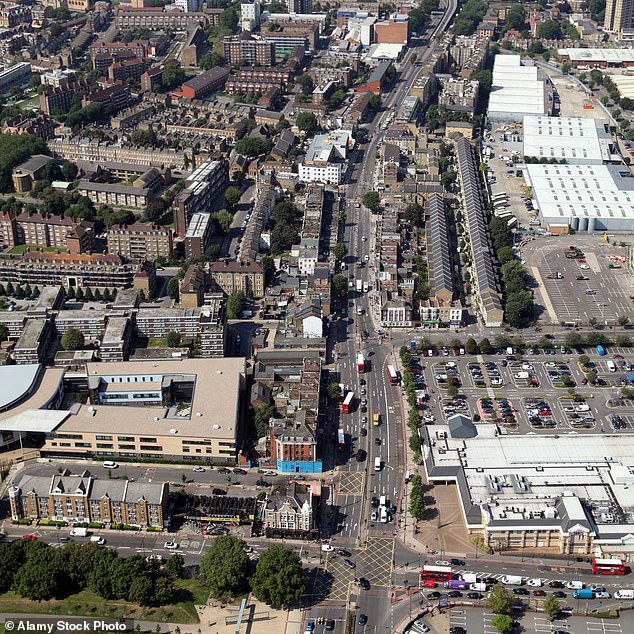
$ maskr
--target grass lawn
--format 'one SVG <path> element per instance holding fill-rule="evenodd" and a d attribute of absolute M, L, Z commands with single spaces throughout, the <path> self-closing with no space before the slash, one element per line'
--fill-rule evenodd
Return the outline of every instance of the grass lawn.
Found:
<path fill-rule="evenodd" d="M 31 245 L 24 244 L 20 245 L 16 245 L 7 252 L 13 254 L 23 254 L 28 250 L 58 253 L 66 253 L 68 249 L 53 247 L 40 247 L 36 245 Z"/>
<path fill-rule="evenodd" d="M 147 348 L 167 348 L 167 342 L 165 337 L 150 337 L 147 341 Z"/>
<path fill-rule="evenodd" d="M 0 612 L 103 617 L 118 618 L 123 617 L 129 619 L 181 623 L 198 623 L 199 619 L 194 605 L 206 603 L 209 591 L 200 581 L 191 579 L 176 580 L 177 593 L 174 604 L 156 608 L 144 607 L 122 600 L 106 600 L 87 590 L 70 596 L 64 599 L 38 602 L 22 598 L 10 592 L 0 595 Z"/>

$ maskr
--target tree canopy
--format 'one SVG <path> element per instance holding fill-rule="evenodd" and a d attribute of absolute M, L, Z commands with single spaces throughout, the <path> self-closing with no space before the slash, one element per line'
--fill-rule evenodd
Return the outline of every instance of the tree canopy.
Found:
<path fill-rule="evenodd" d="M 239 319 L 244 308 L 246 300 L 245 294 L 241 291 L 237 291 L 230 294 L 227 300 L 226 308 L 227 310 L 227 319 Z"/>
<path fill-rule="evenodd" d="M 367 207 L 371 212 L 376 212 L 379 206 L 380 200 L 380 196 L 378 192 L 374 191 L 367 191 L 363 196 L 362 201 L 365 207 Z"/>
<path fill-rule="evenodd" d="M 61 344 L 64 350 L 70 351 L 79 350 L 83 349 L 85 341 L 83 333 L 79 329 L 71 328 L 62 335 Z"/>
<path fill-rule="evenodd" d="M 256 565 L 256 571 L 251 580 L 251 584 L 254 595 L 260 600 L 275 607 L 292 604 L 298 601 L 305 589 L 306 581 L 299 557 L 295 552 L 279 545 L 274 545 L 266 550 L 260 557 Z"/>
<path fill-rule="evenodd" d="M 217 598 L 232 597 L 242 593 L 247 587 L 247 578 L 249 559 L 244 549 L 244 542 L 236 537 L 228 535 L 216 537 L 210 547 L 203 555 L 200 561 L 200 572 L 209 585 L 212 596 Z"/>
<path fill-rule="evenodd" d="M 299 129 L 304 132 L 308 135 L 310 135 L 317 131 L 319 127 L 317 119 L 314 113 L 305 113 L 301 112 L 297 117 L 296 123 Z"/>

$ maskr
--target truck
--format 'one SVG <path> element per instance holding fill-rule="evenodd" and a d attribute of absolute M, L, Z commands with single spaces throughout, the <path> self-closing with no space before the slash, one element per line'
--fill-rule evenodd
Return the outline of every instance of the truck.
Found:
<path fill-rule="evenodd" d="M 593 591 L 590 589 L 580 589 L 572 592 L 572 597 L 575 599 L 590 599 L 594 598 L 593 595 Z"/>
<path fill-rule="evenodd" d="M 523 585 L 523 578 L 520 576 L 506 575 L 501 578 L 501 583 L 507 585 L 514 585 L 519 586 Z"/>
<path fill-rule="evenodd" d="M 87 528 L 83 527 L 76 527 L 78 528 L 73 528 L 70 532 L 70 536 L 84 537 L 88 536 L 89 533 Z"/>
<path fill-rule="evenodd" d="M 356 279 L 356 289 L 357 293 L 362 293 L 363 283 L 361 279 Z"/>
<path fill-rule="evenodd" d="M 468 584 L 464 581 L 457 579 L 453 579 L 444 582 L 443 584 L 444 588 L 454 590 L 465 590 L 469 588 Z"/>
<path fill-rule="evenodd" d="M 530 375 L 531 374 L 527 371 L 522 371 L 515 373 L 514 376 L 517 379 L 528 379 Z"/>
<path fill-rule="evenodd" d="M 622 589 L 616 591 L 613 596 L 615 599 L 624 600 L 634 600 L 634 589 Z"/>
<path fill-rule="evenodd" d="M 474 583 L 478 582 L 477 575 L 473 573 L 463 573 L 461 576 L 462 580 L 468 584 Z"/>

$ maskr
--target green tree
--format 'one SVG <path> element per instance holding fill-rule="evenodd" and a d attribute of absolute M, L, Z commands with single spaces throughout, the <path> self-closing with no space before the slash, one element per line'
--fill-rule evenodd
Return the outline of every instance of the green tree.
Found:
<path fill-rule="evenodd" d="M 270 146 L 269 142 L 261 138 L 248 136 L 242 138 L 236 143 L 235 148 L 239 154 L 249 157 L 255 157 L 265 153 L 269 150 Z"/>
<path fill-rule="evenodd" d="M 420 204 L 416 203 L 411 203 L 406 207 L 405 212 L 405 219 L 409 222 L 415 227 L 421 228 L 424 226 L 425 222 L 424 208 Z"/>
<path fill-rule="evenodd" d="M 11 543 L 5 543 L 0 546 L 0 592 L 7 592 L 12 586 L 15 576 L 26 560 L 26 544 L 20 541 L 16 541 Z"/>
<path fill-rule="evenodd" d="M 241 197 L 241 193 L 239 188 L 235 186 L 229 186 L 225 191 L 224 197 L 227 204 L 230 208 L 234 208 L 239 202 Z"/>
<path fill-rule="evenodd" d="M 211 51 L 204 54 L 201 58 L 199 62 L 200 68 L 204 70 L 208 70 L 212 68 L 221 64 L 223 60 L 222 55 L 215 51 Z"/>
<path fill-rule="evenodd" d="M 185 75 L 183 70 L 176 61 L 168 61 L 165 65 L 161 77 L 164 88 L 172 88 L 181 84 L 182 84 Z"/>
<path fill-rule="evenodd" d="M 91 301 L 95 300 L 94 299 L 94 295 L 92 289 L 89 287 L 86 288 L 85 296 L 86 300 Z"/>
<path fill-rule="evenodd" d="M 539 24 L 537 32 L 537 37 L 541 39 L 552 40 L 557 40 L 562 39 L 562 31 L 560 23 L 554 20 L 545 20 Z"/>
<path fill-rule="evenodd" d="M 339 384 L 334 382 L 328 384 L 327 389 L 328 397 L 334 400 L 341 396 L 341 388 Z"/>
<path fill-rule="evenodd" d="M 209 585 L 211 596 L 216 598 L 233 597 L 243 592 L 247 587 L 247 576 L 249 560 L 248 556 L 244 549 L 244 542 L 234 536 L 224 535 L 214 539 L 209 548 L 203 555 L 200 561 L 200 570 L 203 577 Z"/>
<path fill-rule="evenodd" d="M 175 331 L 169 331 L 166 336 L 166 342 L 168 347 L 173 348 L 179 347 L 181 343 L 181 337 L 179 333 Z"/>
<path fill-rule="evenodd" d="M 299 557 L 295 552 L 279 545 L 274 545 L 266 550 L 260 557 L 256 565 L 256 571 L 251 580 L 251 584 L 254 595 L 261 601 L 274 607 L 279 607 L 296 603 L 304 592 L 306 581 Z"/>
<path fill-rule="evenodd" d="M 93 564 L 93 559 L 96 553 L 100 548 L 96 543 L 85 543 L 71 542 L 57 552 L 64 574 L 74 590 L 80 590 L 86 587 L 88 582 L 88 576 Z"/>
<path fill-rule="evenodd" d="M 167 286 L 167 292 L 170 298 L 178 301 L 179 297 L 179 279 L 175 276 L 170 279 Z"/>
<path fill-rule="evenodd" d="M 66 295 L 68 299 L 75 299 L 76 297 L 76 293 L 75 288 L 71 286 L 66 291 Z"/>
<path fill-rule="evenodd" d="M 269 426 L 269 422 L 274 413 L 274 409 L 272 406 L 260 405 L 256 405 L 254 408 L 254 419 L 257 436 L 259 438 L 265 437 Z"/>
<path fill-rule="evenodd" d="M 470 337 L 466 340 L 465 345 L 465 352 L 470 355 L 473 355 L 477 353 L 478 347 L 476 341 L 471 337 Z"/>
<path fill-rule="evenodd" d="M 363 196 L 362 201 L 365 207 L 374 212 L 378 210 L 380 199 L 379 193 L 374 191 L 367 191 Z"/>
<path fill-rule="evenodd" d="M 572 332 L 567 333 L 564 339 L 564 343 L 566 347 L 574 349 L 575 348 L 583 347 L 585 344 L 585 340 L 580 334 L 575 331 L 570 331 Z"/>
<path fill-rule="evenodd" d="M 524 327 L 531 321 L 533 313 L 533 297 L 531 292 L 526 290 L 521 290 L 513 293 L 507 297 L 504 316 L 506 322 L 513 327 Z"/>
<path fill-rule="evenodd" d="M 317 131 L 319 127 L 317 119 L 314 113 L 305 113 L 301 112 L 297 117 L 296 122 L 298 128 L 307 135 L 312 135 Z"/>
<path fill-rule="evenodd" d="M 579 356 L 578 361 L 579 365 L 583 367 L 587 366 L 588 362 L 589 364 L 590 359 L 587 354 L 583 354 Z"/>
<path fill-rule="evenodd" d="M 559 602 L 556 597 L 551 594 L 544 600 L 543 607 L 544 612 L 552 622 L 554 621 L 558 615 L 560 610 L 560 606 Z"/>
<path fill-rule="evenodd" d="M 226 209 L 221 209 L 213 215 L 214 220 L 217 225 L 222 233 L 227 233 L 229 230 L 233 221 L 233 214 Z"/>
<path fill-rule="evenodd" d="M 409 512 L 412 517 L 417 520 L 421 520 L 424 516 L 425 510 L 424 493 L 424 489 L 421 476 L 417 474 L 413 476 L 411 481 L 409 507 Z M 412 433 L 412 437 L 416 438 L 418 435 L 418 431 Z M 417 444 L 421 441 L 418 437 Z"/>
<path fill-rule="evenodd" d="M 241 291 L 237 291 L 230 294 L 227 300 L 226 306 L 228 319 L 238 319 L 243 311 L 246 299 L 245 294 Z"/>
<path fill-rule="evenodd" d="M 299 232 L 292 226 L 286 225 L 278 222 L 274 227 L 271 233 L 271 255 L 278 255 L 289 250 L 291 246 L 299 241 Z"/>
<path fill-rule="evenodd" d="M 83 349 L 85 342 L 83 333 L 79 329 L 71 328 L 62 335 L 61 342 L 62 347 L 66 350 L 79 350 Z"/>
<path fill-rule="evenodd" d="M 488 338 L 483 338 L 480 342 L 478 346 L 482 354 L 487 355 L 492 353 L 492 346 Z"/>
<path fill-rule="evenodd" d="M 135 576 L 130 580 L 126 598 L 131 602 L 136 603 L 140 605 L 147 606 L 152 604 L 154 600 L 154 584 L 152 578 L 145 576 Z"/>
<path fill-rule="evenodd" d="M 131 140 L 134 145 L 141 146 L 153 146 L 157 144 L 157 138 L 156 134 L 151 127 L 147 129 L 137 128 L 132 132 L 131 136 Z"/>
<path fill-rule="evenodd" d="M 497 257 L 500 265 L 504 265 L 505 263 L 510 261 L 514 259 L 514 252 L 511 246 L 505 246 L 497 250 Z"/>
<path fill-rule="evenodd" d="M 507 589 L 502 584 L 495 584 L 489 593 L 486 602 L 486 607 L 493 612 L 497 614 L 510 614 L 512 602 L 511 596 Z"/>
<path fill-rule="evenodd" d="M 154 589 L 153 604 L 158 605 L 167 605 L 174 602 L 175 590 L 173 582 L 171 579 L 164 577 L 159 577 L 154 580 Z"/>
<path fill-rule="evenodd" d="M 343 295 L 347 292 L 348 280 L 346 277 L 340 274 L 338 274 L 333 277 L 332 282 L 335 290 L 338 295 Z"/>
<path fill-rule="evenodd" d="M 491 618 L 491 625 L 497 629 L 501 634 L 508 634 L 512 630 L 513 624 L 512 618 L 506 614 L 497 614 Z"/>
<path fill-rule="evenodd" d="M 336 260 L 340 261 L 344 259 L 348 253 L 348 249 L 346 245 L 342 242 L 338 242 L 333 248 L 333 254 Z"/>
<path fill-rule="evenodd" d="M 16 572 L 13 583 L 13 589 L 18 595 L 32 600 L 41 601 L 49 600 L 59 595 L 63 590 L 63 572 L 58 557 L 54 550 L 42 542 L 37 542 L 28 549 L 26 563 Z"/>
<path fill-rule="evenodd" d="M 178 553 L 173 553 L 168 559 L 166 565 L 167 570 L 170 576 L 174 578 L 182 578 L 183 575 L 184 559 L 182 555 Z"/>

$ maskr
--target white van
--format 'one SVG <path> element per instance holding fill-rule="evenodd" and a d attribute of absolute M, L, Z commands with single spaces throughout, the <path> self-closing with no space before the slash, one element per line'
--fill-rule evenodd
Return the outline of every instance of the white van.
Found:
<path fill-rule="evenodd" d="M 568 589 L 579 590 L 584 588 L 584 583 L 580 581 L 569 581 L 565 584 Z"/>
<path fill-rule="evenodd" d="M 514 585 L 519 586 L 523 585 L 523 577 L 519 576 L 506 575 L 501 578 L 501 583 L 507 585 Z"/>
<path fill-rule="evenodd" d="M 614 599 L 625 600 L 630 600 L 634 599 L 634 589 L 623 589 L 617 590 L 614 594 Z"/>
<path fill-rule="evenodd" d="M 102 545 L 106 543 L 106 539 L 100 536 L 94 535 L 90 537 L 90 541 L 97 544 Z"/>
<path fill-rule="evenodd" d="M 612 360 L 608 360 L 607 362 L 607 366 L 609 370 L 609 371 L 613 373 L 617 371 L 617 368 L 615 362 Z"/>
<path fill-rule="evenodd" d="M 381 495 L 380 498 L 379 506 L 382 507 L 386 507 L 387 505 L 387 499 L 385 495 Z"/>
<path fill-rule="evenodd" d="M 381 471 L 381 459 L 380 457 L 376 457 L 374 461 L 374 471 L 377 472 Z"/>

